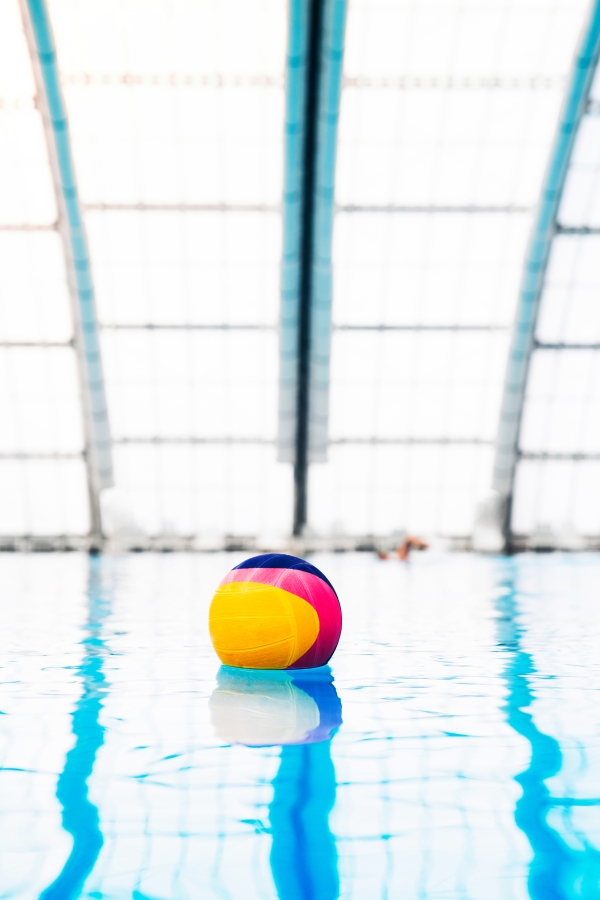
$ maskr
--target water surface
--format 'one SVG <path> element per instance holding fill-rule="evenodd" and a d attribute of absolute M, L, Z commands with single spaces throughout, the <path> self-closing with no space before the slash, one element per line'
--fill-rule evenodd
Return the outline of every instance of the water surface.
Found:
<path fill-rule="evenodd" d="M 429 553 L 406 564 L 379 561 L 366 554 L 322 554 L 312 558 L 338 589 L 344 613 L 343 638 L 330 666 L 312 673 L 269 675 L 222 669 L 210 646 L 206 619 L 212 590 L 242 554 L 142 554 L 96 557 L 74 554 L 5 554 L 0 556 L 0 897 L 63 900 L 79 897 L 163 900 L 190 898 L 311 900 L 412 898 L 487 900 L 600 898 L 600 557 L 593 555 L 522 556 L 510 559 Z"/>

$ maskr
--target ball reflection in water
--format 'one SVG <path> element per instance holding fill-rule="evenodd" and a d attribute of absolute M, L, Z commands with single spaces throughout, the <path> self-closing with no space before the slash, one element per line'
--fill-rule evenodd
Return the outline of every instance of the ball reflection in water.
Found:
<path fill-rule="evenodd" d="M 254 671 L 222 666 L 217 675 L 217 686 L 209 701 L 212 722 L 218 737 L 226 743 L 250 746 L 271 746 L 316 743 L 330 739 L 342 723 L 341 704 L 334 686 L 330 667 L 293 671 Z"/>

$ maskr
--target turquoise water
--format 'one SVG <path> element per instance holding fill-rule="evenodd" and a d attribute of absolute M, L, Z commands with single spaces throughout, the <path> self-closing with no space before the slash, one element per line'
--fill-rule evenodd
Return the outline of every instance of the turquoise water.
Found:
<path fill-rule="evenodd" d="M 345 615 L 342 640 L 329 668 L 299 675 L 246 673 L 221 667 L 209 644 L 206 617 L 212 589 L 242 554 L 138 554 L 89 558 L 78 554 L 0 555 L 0 648 L 2 669 L 0 711 L 0 897 L 69 900 L 76 897 L 166 900 L 184 898 L 313 900 L 401 898 L 467 898 L 471 900 L 600 898 L 600 556 L 556 555 L 506 559 L 428 553 L 407 564 L 379 561 L 366 554 L 319 554 L 311 558 L 337 588 Z"/>

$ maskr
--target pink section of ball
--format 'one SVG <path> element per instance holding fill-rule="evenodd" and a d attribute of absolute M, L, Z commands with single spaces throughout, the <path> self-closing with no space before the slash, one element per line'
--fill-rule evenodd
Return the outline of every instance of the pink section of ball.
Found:
<path fill-rule="evenodd" d="M 246 581 L 266 584 L 281 588 L 306 600 L 315 610 L 319 618 L 319 635 L 314 643 L 305 654 L 288 668 L 292 669 L 317 667 L 325 664 L 330 658 L 335 650 L 339 640 L 342 622 L 340 605 L 336 594 L 328 584 L 317 576 L 302 570 L 287 568 L 247 568 L 231 570 L 220 585 L 237 581 Z"/>

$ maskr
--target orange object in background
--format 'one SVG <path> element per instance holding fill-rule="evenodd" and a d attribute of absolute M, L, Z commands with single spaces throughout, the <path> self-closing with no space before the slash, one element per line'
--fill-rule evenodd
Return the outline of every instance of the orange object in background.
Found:
<path fill-rule="evenodd" d="M 427 542 L 417 536 L 407 535 L 394 552 L 400 560 L 405 561 L 409 558 L 411 550 L 425 550 L 429 548 L 429 546 Z M 378 555 L 380 559 L 389 559 L 392 554 L 385 552 L 379 552 Z"/>

